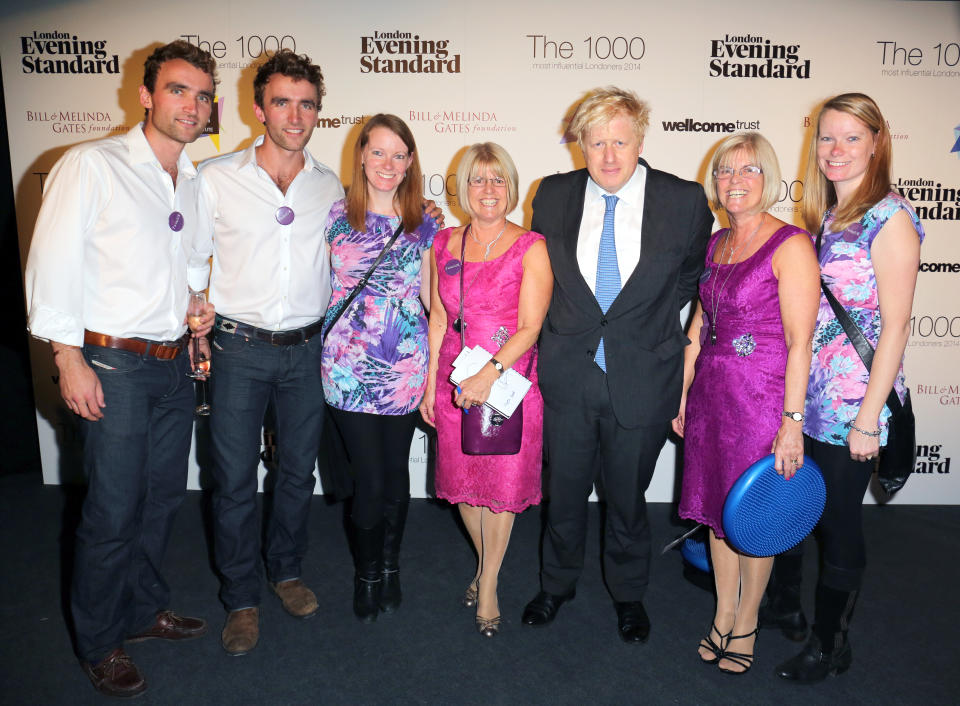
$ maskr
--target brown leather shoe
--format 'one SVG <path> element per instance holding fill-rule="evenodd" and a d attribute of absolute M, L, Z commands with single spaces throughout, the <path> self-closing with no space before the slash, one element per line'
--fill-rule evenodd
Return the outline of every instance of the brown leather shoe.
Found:
<path fill-rule="evenodd" d="M 83 669 L 97 690 L 106 695 L 118 697 L 134 697 L 144 692 L 147 687 L 145 680 L 135 664 L 122 648 L 117 648 L 109 654 L 106 658 L 94 665 L 87 662 L 82 663 Z"/>
<path fill-rule="evenodd" d="M 127 642 L 138 642 L 155 638 L 170 640 L 187 640 L 197 638 L 207 633 L 207 622 L 202 619 L 176 615 L 173 611 L 167 610 L 157 614 L 155 622 L 148 629 L 127 638 Z"/>
<path fill-rule="evenodd" d="M 276 583 L 270 583 L 271 587 L 279 597 L 285 610 L 292 616 L 303 619 L 312 617 L 318 611 L 318 603 L 315 595 L 300 578 Z"/>
<path fill-rule="evenodd" d="M 225 651 L 232 656 L 242 656 L 255 648 L 259 638 L 259 607 L 253 607 L 229 612 L 221 637 L 221 643 Z"/>

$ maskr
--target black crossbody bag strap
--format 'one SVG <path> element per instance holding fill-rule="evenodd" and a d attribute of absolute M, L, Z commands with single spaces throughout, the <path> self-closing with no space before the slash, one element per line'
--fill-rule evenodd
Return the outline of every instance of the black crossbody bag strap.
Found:
<path fill-rule="evenodd" d="M 871 369 L 874 349 L 849 314 L 832 293 L 821 275 L 821 288 L 836 317 L 861 359 L 869 374 Z M 890 391 L 886 403 L 893 416 L 899 415 L 902 405 L 894 389 Z M 822 242 L 823 228 L 823 222 L 817 236 L 816 248 L 818 260 Z"/>
<path fill-rule="evenodd" d="M 354 300 L 365 287 L 371 277 L 401 233 L 403 232 L 403 225 L 402 221 L 398 227 L 377 257 L 372 265 L 358 282 L 356 286 L 345 300 L 340 309 L 323 332 L 323 339 L 339 320 Z"/>

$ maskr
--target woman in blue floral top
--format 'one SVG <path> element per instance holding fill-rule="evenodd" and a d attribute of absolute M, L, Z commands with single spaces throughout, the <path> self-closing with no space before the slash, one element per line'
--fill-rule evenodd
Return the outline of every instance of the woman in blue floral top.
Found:
<path fill-rule="evenodd" d="M 867 559 L 860 515 L 863 498 L 882 446 L 886 444 L 890 411 L 885 404 L 892 388 L 903 403 L 906 392 L 902 368 L 924 231 L 910 203 L 890 190 L 891 147 L 888 126 L 875 102 L 865 94 L 849 93 L 826 100 L 817 117 L 817 134 L 809 150 L 803 213 L 809 231 L 822 233 L 819 260 L 823 280 L 876 351 L 869 373 L 823 295 L 821 299 L 813 343 L 813 356 L 804 412 L 805 453 L 821 467 L 826 485 L 826 506 L 817 528 L 823 559 L 815 600 L 815 623 L 808 643 L 800 654 L 777 667 L 778 677 L 808 684 L 847 670 L 853 660 L 847 632 Z M 802 557 L 798 550 L 777 559 L 769 593 L 771 600 L 761 620 L 769 626 L 778 626 L 795 639 L 801 639 L 807 627 L 800 607 L 800 569 Z"/>
<path fill-rule="evenodd" d="M 403 230 L 366 285 L 328 332 L 322 352 L 322 377 L 325 396 L 350 456 L 355 482 L 352 521 L 356 533 L 354 611 L 363 622 L 373 622 L 381 609 L 386 613 L 397 609 L 401 600 L 398 557 L 409 501 L 408 457 L 418 409 L 425 387 L 428 361 L 427 324 L 422 301 L 429 301 L 429 284 L 423 276 L 424 260 L 438 228 L 433 218 L 423 212 L 421 173 L 414 140 L 407 125 L 396 116 L 379 113 L 366 122 L 355 144 L 353 180 L 346 199 L 332 205 L 325 232 L 330 247 L 333 291 L 326 317 L 328 327 L 397 229 Z"/>

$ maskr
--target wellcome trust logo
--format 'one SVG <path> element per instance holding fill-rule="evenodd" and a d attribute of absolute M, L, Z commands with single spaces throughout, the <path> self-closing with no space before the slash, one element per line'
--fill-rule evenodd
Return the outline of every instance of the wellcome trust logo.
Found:
<path fill-rule="evenodd" d="M 373 34 L 361 36 L 360 73 L 399 73 L 403 74 L 440 73 L 461 73 L 461 54 L 451 52 L 449 39 L 427 39 L 411 32 L 391 31 L 384 32 L 374 31 Z"/>
<path fill-rule="evenodd" d="M 118 55 L 109 56 L 106 50 L 107 41 L 82 39 L 77 35 L 64 32 L 43 32 L 33 31 L 30 35 L 20 36 L 21 62 L 21 71 L 26 74 L 119 74 Z"/>
<path fill-rule="evenodd" d="M 349 115 L 342 115 L 330 117 L 319 117 L 316 127 L 324 129 L 338 129 L 344 127 L 351 127 L 355 125 L 361 125 L 365 123 L 369 116 L 363 115 L 347 116 Z"/>
<path fill-rule="evenodd" d="M 710 40 L 710 51 L 708 65 L 708 76 L 715 77 L 780 79 L 809 79 L 811 75 L 811 60 L 800 57 L 800 44 L 780 44 L 758 35 L 726 35 L 721 39 Z"/>
<path fill-rule="evenodd" d="M 740 130 L 760 130 L 760 120 L 748 121 L 737 120 L 729 121 L 696 121 L 690 117 L 677 121 L 661 121 L 664 132 L 722 133 L 730 133 Z"/>

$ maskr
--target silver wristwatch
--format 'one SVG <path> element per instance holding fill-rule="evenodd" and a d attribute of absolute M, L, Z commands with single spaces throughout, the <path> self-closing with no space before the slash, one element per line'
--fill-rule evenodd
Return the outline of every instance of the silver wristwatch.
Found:
<path fill-rule="evenodd" d="M 498 374 L 502 375 L 504 371 L 504 367 L 496 358 L 491 358 L 489 362 L 493 365 L 498 372 Z"/>
<path fill-rule="evenodd" d="M 799 412 L 792 412 L 784 411 L 783 416 L 791 419 L 798 422 L 803 422 L 804 418 L 803 414 Z"/>

